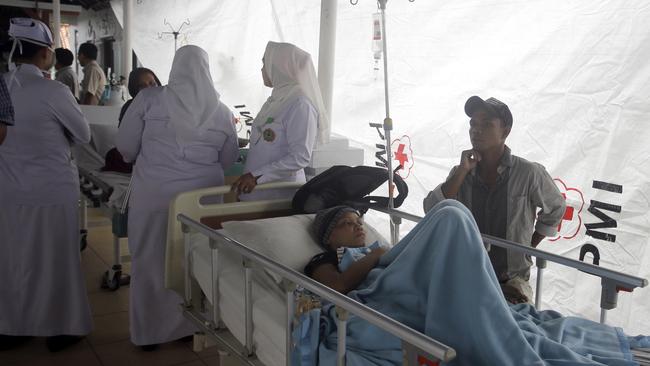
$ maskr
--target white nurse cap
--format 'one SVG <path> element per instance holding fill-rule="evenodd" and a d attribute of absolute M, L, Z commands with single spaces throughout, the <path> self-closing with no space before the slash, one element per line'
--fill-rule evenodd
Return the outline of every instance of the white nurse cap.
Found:
<path fill-rule="evenodd" d="M 29 18 L 10 18 L 10 25 L 8 34 L 13 41 L 13 44 L 9 56 L 9 70 L 15 70 L 15 65 L 11 60 L 17 45 L 22 55 L 22 42 L 27 42 L 31 43 L 52 49 L 53 39 L 50 29 L 41 21 Z"/>
<path fill-rule="evenodd" d="M 51 30 L 41 21 L 29 18 L 12 18 L 10 21 L 9 35 L 13 40 L 25 41 L 46 47 L 50 47 L 54 44 Z"/>

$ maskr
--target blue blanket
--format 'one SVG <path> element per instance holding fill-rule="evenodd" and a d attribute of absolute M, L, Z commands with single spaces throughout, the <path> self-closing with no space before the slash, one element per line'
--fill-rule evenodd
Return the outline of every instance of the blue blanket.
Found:
<path fill-rule="evenodd" d="M 399 243 L 382 257 L 377 267 L 371 271 L 364 282 L 348 296 L 454 348 L 458 355 L 449 365 L 498 365 L 502 366 L 541 365 L 610 365 L 619 366 L 638 365 L 632 358 L 629 339 L 618 329 L 580 318 L 564 317 L 553 311 L 537 311 L 530 305 L 510 305 L 505 301 L 471 213 L 459 203 L 447 200 L 438 205 Z M 396 365 L 402 362 L 401 340 L 357 317 L 350 316 L 347 331 L 347 365 Z M 325 307 L 323 311 L 321 343 L 318 350 L 320 365 L 334 365 L 336 358 L 336 315 L 333 307 Z M 637 344 L 649 341 L 643 338 L 631 340 Z"/>

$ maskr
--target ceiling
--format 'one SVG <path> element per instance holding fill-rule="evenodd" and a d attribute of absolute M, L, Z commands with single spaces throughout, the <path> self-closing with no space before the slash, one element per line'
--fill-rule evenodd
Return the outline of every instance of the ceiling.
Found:
<path fill-rule="evenodd" d="M 77 5 L 81 6 L 85 9 L 101 10 L 110 7 L 110 0 L 60 0 L 61 4 L 72 5 Z M 52 1 L 50 0 L 37 1 L 39 2 L 48 3 L 52 3 Z"/>

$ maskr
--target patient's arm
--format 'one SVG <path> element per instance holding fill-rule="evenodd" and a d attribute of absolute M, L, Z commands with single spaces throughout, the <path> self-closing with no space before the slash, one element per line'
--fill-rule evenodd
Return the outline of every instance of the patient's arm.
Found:
<path fill-rule="evenodd" d="M 312 276 L 315 280 L 341 293 L 345 294 L 353 290 L 363 282 L 370 270 L 374 268 L 378 262 L 382 254 L 387 250 L 381 247 L 374 250 L 354 263 L 344 272 L 340 273 L 335 265 L 328 263 L 324 263 L 314 269 Z"/>

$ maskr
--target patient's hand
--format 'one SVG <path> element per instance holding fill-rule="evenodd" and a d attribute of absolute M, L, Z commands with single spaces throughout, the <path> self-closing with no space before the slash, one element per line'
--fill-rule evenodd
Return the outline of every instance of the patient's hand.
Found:
<path fill-rule="evenodd" d="M 381 257 L 382 255 L 388 251 L 388 249 L 381 246 L 378 247 L 374 249 L 369 253 L 371 253 L 377 256 L 377 258 Z"/>
<path fill-rule="evenodd" d="M 509 303 L 516 304 L 526 303 L 530 300 L 517 289 L 510 285 L 505 284 L 501 284 L 501 288 L 505 298 Z"/>

